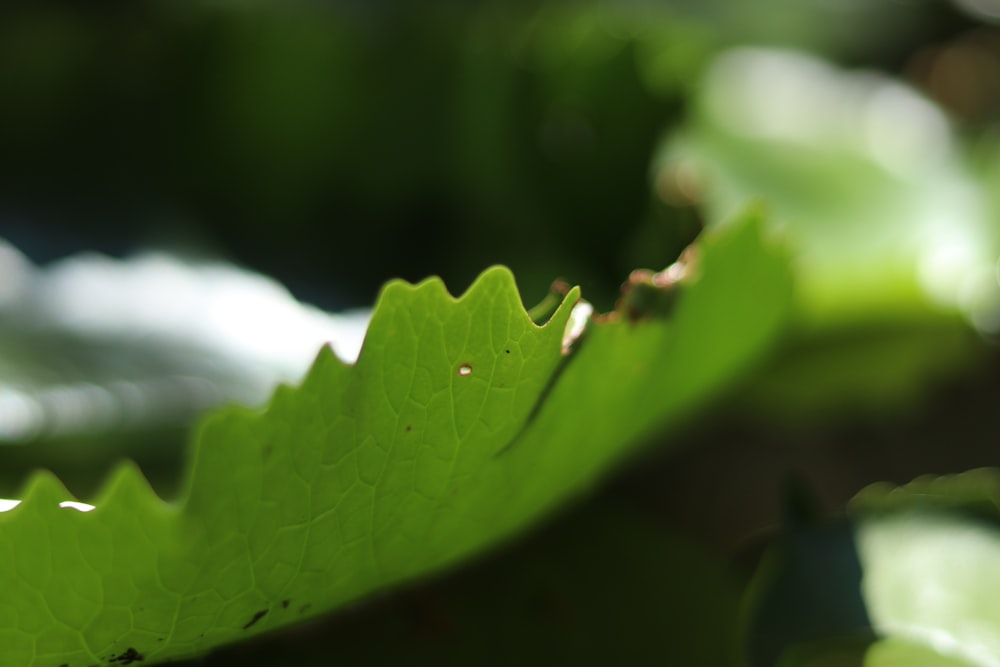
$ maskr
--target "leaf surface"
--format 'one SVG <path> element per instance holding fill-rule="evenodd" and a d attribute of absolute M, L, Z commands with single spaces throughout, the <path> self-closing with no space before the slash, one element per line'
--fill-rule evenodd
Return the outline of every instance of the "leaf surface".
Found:
<path fill-rule="evenodd" d="M 875 630 L 881 635 L 896 638 L 958 662 L 983 666 L 1000 664 L 1000 603 L 996 594 L 1000 587 L 1000 474 L 993 470 L 975 470 L 963 474 L 920 478 L 898 489 L 879 484 L 864 490 L 854 502 L 858 551 L 866 571 L 862 589 Z M 952 664 L 944 660 L 917 664 Z"/>
<path fill-rule="evenodd" d="M 300 388 L 280 387 L 265 411 L 229 408 L 208 416 L 195 437 L 185 491 L 175 504 L 157 499 L 134 464 L 118 467 L 88 513 L 58 506 L 72 497 L 51 474 L 40 473 L 27 482 L 20 505 L 0 517 L 0 664 L 81 667 L 97 664 L 153 663 L 192 655 L 335 608 L 374 590 L 441 568 L 516 533 L 566 499 L 582 492 L 645 438 L 689 412 L 760 355 L 780 328 L 791 298 L 784 257 L 763 247 L 758 222 L 751 218 L 703 241 L 698 276 L 685 285 L 670 317 L 595 323 L 568 359 L 561 354 L 562 332 L 579 292 L 573 289 L 545 326 L 535 326 L 523 308 L 510 272 L 490 268 L 456 301 L 435 278 L 415 286 L 391 282 L 381 295 L 358 363 L 346 366 L 324 348 Z"/>
<path fill-rule="evenodd" d="M 777 657 L 805 650 L 818 660 L 841 640 L 866 640 L 870 645 L 863 651 L 865 667 L 887 667 L 894 665 L 989 667 L 1000 663 L 1000 550 L 1000 470 L 974 470 L 963 474 L 920 478 L 900 488 L 880 483 L 863 490 L 851 504 L 850 520 L 826 526 L 792 526 L 787 537 L 772 552 L 756 581 L 757 601 L 752 604 L 750 644 L 768 649 L 755 651 L 754 665 L 773 664 Z M 823 549 L 788 549 L 786 544 L 817 544 L 817 537 L 823 540 Z M 793 595 L 786 582 L 797 579 Z"/>

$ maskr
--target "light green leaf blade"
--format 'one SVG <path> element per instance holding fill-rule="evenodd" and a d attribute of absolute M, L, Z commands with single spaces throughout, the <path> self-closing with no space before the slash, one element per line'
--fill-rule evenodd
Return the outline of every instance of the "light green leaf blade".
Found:
<path fill-rule="evenodd" d="M 1000 603 L 995 592 L 1000 590 L 1000 531 L 997 524 L 1000 504 L 1000 476 L 996 471 L 977 470 L 959 475 L 921 478 L 896 490 L 881 484 L 864 490 L 854 502 L 857 547 L 864 569 L 863 594 L 874 627 L 881 635 L 898 638 L 975 665 L 1000 664 Z"/>
<path fill-rule="evenodd" d="M 760 355 L 780 328 L 791 296 L 784 259 L 761 247 L 759 224 L 749 220 L 703 242 L 699 277 L 684 287 L 671 318 L 596 323 L 568 361 L 560 354 L 563 329 L 578 293 L 574 289 L 545 326 L 535 327 L 525 312 L 509 271 L 491 268 L 457 301 L 435 279 L 416 285 L 392 283 L 382 293 L 358 364 L 346 366 L 325 349 L 300 388 L 279 388 L 265 412 L 233 408 L 209 416 L 196 436 L 185 495 L 173 505 L 156 498 L 135 466 L 120 467 L 88 513 L 58 506 L 72 496 L 48 474 L 30 480 L 20 506 L 0 516 L 0 664 L 83 667 L 94 664 L 150 663 L 188 656 L 329 610 L 372 591 L 445 566 L 517 532 L 567 498 L 583 490 L 651 433 L 690 411 Z"/>
<path fill-rule="evenodd" d="M 766 202 L 769 222 L 786 235 L 795 257 L 796 316 L 787 352 L 746 398 L 747 409 L 787 422 L 829 419 L 850 411 L 883 411 L 910 404 L 940 378 L 973 368 L 982 349 L 967 324 L 989 332 L 1000 302 L 995 270 L 1000 243 L 985 183 L 970 167 L 961 138 L 940 109 L 902 82 L 873 72 L 845 70 L 800 52 L 742 47 L 721 55 L 707 71 L 687 125 L 668 139 L 653 166 L 658 190 L 665 201 L 701 202 L 709 226 L 726 223 L 731 212 L 752 199 Z"/>
<path fill-rule="evenodd" d="M 720 224 L 749 200 L 765 200 L 771 211 L 770 223 L 784 230 L 795 244 L 800 318 L 811 327 L 870 320 L 894 320 L 961 312 L 974 320 L 992 309 L 1000 295 L 991 275 L 1000 246 L 985 194 L 963 157 L 961 143 L 941 110 L 899 81 L 867 71 L 846 71 L 798 52 L 762 49 L 738 49 L 722 55 L 707 72 L 690 125 L 668 141 L 657 161 L 657 177 L 695 191 L 695 196 L 704 198 L 709 224 Z"/>
<path fill-rule="evenodd" d="M 785 551 L 775 547 L 755 581 L 758 600 L 750 603 L 750 639 L 786 655 L 806 651 L 818 660 L 847 639 L 871 643 L 864 653 L 865 666 L 914 665 L 940 667 L 964 666 L 987 667 L 1000 664 L 1000 549 L 1000 470 L 976 470 L 958 475 L 920 478 L 902 487 L 877 484 L 862 491 L 851 504 L 850 521 L 839 521 L 822 528 L 792 526 L 792 539 L 814 541 L 817 534 L 825 539 L 823 550 L 796 550 L 774 567 Z M 791 597 L 782 585 L 789 577 L 797 572 L 799 586 Z M 768 614 L 767 601 L 784 600 L 779 616 Z M 849 564 L 848 571 L 838 571 L 832 564 Z M 847 616 L 837 609 L 851 609 Z"/>
<path fill-rule="evenodd" d="M 888 638 L 875 643 L 865 652 L 863 667 L 977 667 L 976 663 L 970 662 L 954 656 L 943 655 L 925 644 L 910 642 L 896 638 Z"/>

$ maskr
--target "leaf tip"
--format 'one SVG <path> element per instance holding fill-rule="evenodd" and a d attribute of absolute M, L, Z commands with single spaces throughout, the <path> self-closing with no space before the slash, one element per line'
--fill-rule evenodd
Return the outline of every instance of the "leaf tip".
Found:
<path fill-rule="evenodd" d="M 129 459 L 124 459 L 113 470 L 103 485 L 95 503 L 98 507 L 107 504 L 125 504 L 134 506 L 139 503 L 146 505 L 155 504 L 166 504 L 153 489 L 138 464 Z"/>
<path fill-rule="evenodd" d="M 24 486 L 21 496 L 25 507 L 35 504 L 56 505 L 61 502 L 72 499 L 73 497 L 61 480 L 52 471 L 41 469 L 31 474 Z"/>

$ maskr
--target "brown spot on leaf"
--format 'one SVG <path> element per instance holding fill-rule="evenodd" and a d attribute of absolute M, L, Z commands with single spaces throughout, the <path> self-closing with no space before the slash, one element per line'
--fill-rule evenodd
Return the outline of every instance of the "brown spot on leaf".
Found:
<path fill-rule="evenodd" d="M 136 662 L 143 661 L 145 656 L 132 647 L 129 647 L 121 654 L 110 659 L 110 663 L 119 663 L 123 665 L 128 665 Z"/>
<path fill-rule="evenodd" d="M 562 296 L 567 296 L 572 288 L 569 283 L 562 279 L 556 279 L 550 286 L 551 291 Z"/>
<path fill-rule="evenodd" d="M 255 613 L 251 619 L 244 625 L 242 629 L 247 630 L 261 620 L 265 616 L 266 616 L 269 610 L 265 609 L 259 611 Z"/>

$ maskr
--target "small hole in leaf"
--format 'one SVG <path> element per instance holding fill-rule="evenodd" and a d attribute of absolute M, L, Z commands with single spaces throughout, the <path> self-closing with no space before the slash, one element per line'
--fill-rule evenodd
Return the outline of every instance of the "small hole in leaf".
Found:
<path fill-rule="evenodd" d="M 464 364 L 459 367 L 458 372 L 459 376 L 468 376 L 472 374 L 472 366 L 468 364 Z"/>

